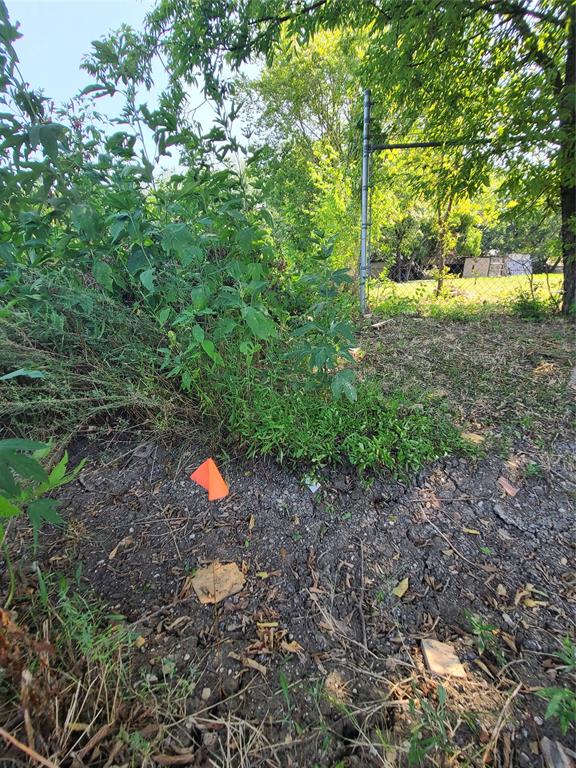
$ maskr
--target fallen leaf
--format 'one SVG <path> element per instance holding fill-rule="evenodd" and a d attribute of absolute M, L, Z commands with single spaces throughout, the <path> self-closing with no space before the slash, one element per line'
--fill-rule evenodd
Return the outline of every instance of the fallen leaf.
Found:
<path fill-rule="evenodd" d="M 467 528 L 465 526 L 462 530 L 464 531 L 462 532 L 472 535 L 481 535 L 481 532 L 475 529 Z"/>
<path fill-rule="evenodd" d="M 280 646 L 281 650 L 287 653 L 292 653 L 300 655 L 304 650 L 302 646 L 298 642 L 294 640 L 289 642 L 282 639 Z"/>
<path fill-rule="evenodd" d="M 407 591 L 409 587 L 409 578 L 407 577 L 400 581 L 396 587 L 392 590 L 392 594 L 398 597 L 398 598 L 402 598 Z"/>
<path fill-rule="evenodd" d="M 146 638 L 141 635 L 136 638 L 134 642 L 134 646 L 139 649 L 143 647 L 146 643 Z"/>
<path fill-rule="evenodd" d="M 251 515 L 249 521 L 249 523 L 248 528 L 250 532 L 253 530 L 255 523 L 256 519 L 254 515 Z"/>
<path fill-rule="evenodd" d="M 259 571 L 255 574 L 257 578 L 264 579 L 268 579 L 270 574 L 266 571 Z"/>
<path fill-rule="evenodd" d="M 152 755 L 152 759 L 157 765 L 162 766 L 187 765 L 191 765 L 195 759 L 195 755 L 191 753 L 183 753 L 185 754 L 173 755 L 168 755 L 160 754 Z"/>
<path fill-rule="evenodd" d="M 484 663 L 479 659 L 475 659 L 474 664 L 484 671 L 489 677 L 493 679 L 494 675 L 492 673 Z"/>
<path fill-rule="evenodd" d="M 266 675 L 268 670 L 265 666 L 256 661 L 245 656 L 242 656 L 234 652 L 231 652 L 227 655 L 231 658 L 236 660 L 240 662 L 245 666 L 252 668 L 259 672 L 263 675 Z"/>
<path fill-rule="evenodd" d="M 424 639 L 420 642 L 425 661 L 428 668 L 433 673 L 445 676 L 450 676 L 462 678 L 466 677 L 466 673 L 451 644 L 444 643 L 431 639 Z"/>
<path fill-rule="evenodd" d="M 485 437 L 479 434 L 471 432 L 461 432 L 462 438 L 477 445 L 482 443 L 485 441 Z"/>
<path fill-rule="evenodd" d="M 502 597 L 507 597 L 507 591 L 504 585 L 499 583 L 496 589 L 497 594 Z"/>
<path fill-rule="evenodd" d="M 513 636 L 505 632 L 501 632 L 500 635 L 501 638 L 510 649 L 512 651 L 517 654 L 517 648 L 516 643 Z"/>
<path fill-rule="evenodd" d="M 500 476 L 497 481 L 498 483 L 508 496 L 514 497 L 518 494 L 519 489 L 511 483 L 508 479 L 503 476 Z"/>
<path fill-rule="evenodd" d="M 133 536 L 126 536 L 118 542 L 118 543 L 109 554 L 108 557 L 109 560 L 113 560 L 116 556 L 118 552 L 120 547 L 129 545 L 133 543 Z"/>
<path fill-rule="evenodd" d="M 537 608 L 541 606 L 545 606 L 549 605 L 548 603 L 544 601 L 540 601 L 528 598 L 529 599 L 525 599 L 523 605 L 528 608 Z"/>
<path fill-rule="evenodd" d="M 235 563 L 222 564 L 216 561 L 210 565 L 197 571 L 190 581 L 191 585 L 202 604 L 215 604 L 241 591 L 245 583 L 245 578 L 241 571 Z"/>

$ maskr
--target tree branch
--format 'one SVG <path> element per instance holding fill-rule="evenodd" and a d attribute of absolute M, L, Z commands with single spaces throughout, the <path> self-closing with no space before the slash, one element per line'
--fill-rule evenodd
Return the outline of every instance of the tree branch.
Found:
<path fill-rule="evenodd" d="M 281 24 L 311 12 L 326 4 L 330 0 L 316 0 L 316 2 L 301 8 L 297 11 L 293 11 L 282 16 L 267 16 L 256 19 L 249 22 L 249 26 L 255 26 L 262 23 L 272 22 L 276 25 Z"/>

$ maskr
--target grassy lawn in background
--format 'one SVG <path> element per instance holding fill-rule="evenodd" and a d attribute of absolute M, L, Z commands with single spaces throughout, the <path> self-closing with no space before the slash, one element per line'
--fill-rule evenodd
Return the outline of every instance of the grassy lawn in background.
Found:
<path fill-rule="evenodd" d="M 369 292 L 371 309 L 377 314 L 388 316 L 407 314 L 454 318 L 463 320 L 472 319 L 477 316 L 496 313 L 514 314 L 526 317 L 538 318 L 554 311 L 560 303 L 563 278 L 561 274 L 542 274 L 499 277 L 484 277 L 472 278 L 450 277 L 445 280 L 443 291 L 440 297 L 435 296 L 436 281 L 432 279 L 397 283 L 389 281 L 372 281 Z"/>

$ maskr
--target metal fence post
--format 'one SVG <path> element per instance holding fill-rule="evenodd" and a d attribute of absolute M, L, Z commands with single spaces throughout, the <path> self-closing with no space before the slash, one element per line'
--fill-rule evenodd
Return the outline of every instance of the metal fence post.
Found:
<path fill-rule="evenodd" d="M 368 274 L 368 230 L 369 224 L 368 220 L 369 212 L 369 168 L 370 146 L 370 118 L 371 96 L 370 89 L 365 89 L 364 94 L 362 164 L 361 207 L 361 244 L 359 264 L 359 300 L 361 314 L 367 314 L 367 299 L 366 290 Z"/>

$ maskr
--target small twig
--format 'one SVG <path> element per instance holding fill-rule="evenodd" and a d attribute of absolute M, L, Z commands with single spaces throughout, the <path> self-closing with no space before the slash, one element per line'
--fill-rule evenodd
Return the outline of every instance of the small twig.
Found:
<path fill-rule="evenodd" d="M 56 764 L 41 755 L 32 748 L 21 742 L 0 726 L 0 736 L 7 742 L 23 752 L 32 760 L 33 760 L 46 768 L 59 768 Z"/>
<path fill-rule="evenodd" d="M 380 321 L 376 322 L 371 325 L 372 329 L 377 329 L 392 321 L 395 318 L 390 318 Z"/>
<path fill-rule="evenodd" d="M 361 539 L 358 539 L 360 547 L 360 596 L 358 602 L 358 609 L 360 620 L 362 635 L 363 646 L 368 650 L 367 643 L 366 624 L 363 606 L 365 590 L 364 577 L 364 556 L 363 543 Z"/>
<path fill-rule="evenodd" d="M 507 712 L 512 702 L 522 687 L 522 683 L 519 683 L 514 690 L 505 703 L 502 709 L 497 722 L 493 730 L 490 740 L 487 745 L 483 757 L 483 764 L 487 764 L 491 758 L 494 749 L 497 743 L 499 735 L 502 729 Z"/>

